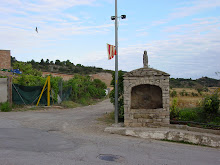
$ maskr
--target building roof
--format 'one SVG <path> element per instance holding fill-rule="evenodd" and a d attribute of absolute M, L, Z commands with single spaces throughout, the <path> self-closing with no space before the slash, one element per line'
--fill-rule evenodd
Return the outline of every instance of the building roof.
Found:
<path fill-rule="evenodd" d="M 162 71 L 147 67 L 145 67 L 143 68 L 137 69 L 130 72 L 124 74 L 124 77 L 138 77 L 153 76 L 151 75 L 156 76 L 171 76 L 167 73 Z"/>

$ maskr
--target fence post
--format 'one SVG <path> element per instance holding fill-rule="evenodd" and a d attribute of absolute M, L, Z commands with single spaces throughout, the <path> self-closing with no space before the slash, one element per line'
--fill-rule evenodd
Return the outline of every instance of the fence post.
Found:
<path fill-rule="evenodd" d="M 7 88 L 8 86 L 7 90 L 8 96 L 7 94 L 7 99 L 11 106 L 12 104 L 12 76 L 8 76 L 7 81 Z"/>

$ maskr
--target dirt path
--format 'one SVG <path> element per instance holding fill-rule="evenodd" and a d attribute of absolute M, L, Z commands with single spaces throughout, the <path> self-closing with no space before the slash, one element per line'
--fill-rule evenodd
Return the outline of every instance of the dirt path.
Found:
<path fill-rule="evenodd" d="M 76 132 L 95 133 L 95 134 L 103 132 L 104 129 L 107 125 L 104 123 L 97 120 L 97 119 L 105 114 L 114 111 L 113 106 L 110 102 L 109 99 L 108 99 L 95 105 L 94 105 L 72 109 L 57 109 L 43 110 L 35 111 L 19 112 L 1 113 L 1 118 L 4 118 L 4 122 L 7 118 L 7 123 L 11 122 L 12 123 L 17 127 L 19 124 L 19 127 L 24 127 L 42 129 L 47 131 L 66 132 L 64 133 L 72 132 Z"/>

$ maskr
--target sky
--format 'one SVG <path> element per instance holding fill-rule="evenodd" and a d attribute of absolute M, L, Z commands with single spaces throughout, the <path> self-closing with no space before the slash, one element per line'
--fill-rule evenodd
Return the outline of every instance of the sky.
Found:
<path fill-rule="evenodd" d="M 196 79 L 205 76 L 220 79 L 220 76 L 215 73 L 220 71 L 220 0 L 124 0 L 118 0 L 118 15 L 126 15 L 127 19 L 119 19 L 118 31 L 119 45 L 118 57 L 119 59 L 119 70 L 129 71 L 143 67 L 143 54 L 145 49 L 148 53 L 149 63 L 150 67 L 169 73 L 173 78 L 189 78 Z M 33 59 L 39 62 L 41 59 L 53 61 L 57 59 L 64 61 L 69 60 L 75 64 L 81 64 L 85 66 L 94 66 L 114 70 L 115 66 L 115 59 L 108 60 L 106 43 L 115 45 L 115 27 L 114 23 L 110 18 L 115 15 L 115 0 L 10 0 L 0 0 L 0 49 L 7 50 L 11 50 L 11 55 L 20 61 L 30 61 Z M 38 33 L 34 30 L 38 26 Z"/>

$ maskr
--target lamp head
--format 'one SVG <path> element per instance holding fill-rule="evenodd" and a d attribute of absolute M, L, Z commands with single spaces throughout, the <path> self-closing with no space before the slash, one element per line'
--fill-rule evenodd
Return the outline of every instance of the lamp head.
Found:
<path fill-rule="evenodd" d="M 111 16 L 111 20 L 115 20 L 115 16 Z"/>
<path fill-rule="evenodd" d="M 121 19 L 126 19 L 126 15 L 121 15 Z"/>

